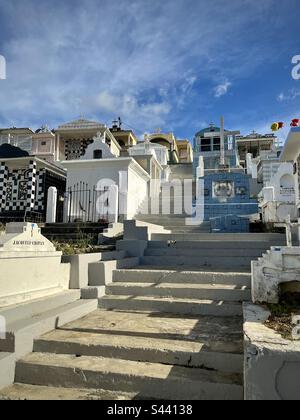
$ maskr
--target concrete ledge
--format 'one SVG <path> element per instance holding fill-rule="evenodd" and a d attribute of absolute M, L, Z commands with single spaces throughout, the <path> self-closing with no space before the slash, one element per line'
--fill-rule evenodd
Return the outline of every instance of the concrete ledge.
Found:
<path fill-rule="evenodd" d="M 101 244 L 105 243 L 107 240 L 120 236 L 124 233 L 124 224 L 122 223 L 113 223 L 109 225 L 108 229 L 105 229 L 102 234 L 101 232 L 98 237 L 98 243 Z"/>
<path fill-rule="evenodd" d="M 168 234 L 172 231 L 167 230 L 162 226 L 149 223 L 136 220 L 125 220 L 124 223 L 124 240 L 132 240 L 147 241 L 152 239 L 152 235 L 159 234 Z"/>
<path fill-rule="evenodd" d="M 0 389 L 11 385 L 14 384 L 16 359 L 14 354 L 8 353 L 0 353 L 0 373 L 1 371 L 0 380 Z"/>
<path fill-rule="evenodd" d="M 140 240 L 121 240 L 117 242 L 117 250 L 121 250 L 126 252 L 128 256 L 133 257 L 143 257 L 148 246 L 148 241 Z"/>
<path fill-rule="evenodd" d="M 105 291 L 105 286 L 88 286 L 88 287 L 81 289 L 81 299 L 87 300 L 94 299 L 98 299 L 104 296 L 105 296 L 106 290 Z"/>
<path fill-rule="evenodd" d="M 256 303 L 272 303 L 277 304 L 279 300 L 279 287 L 281 284 L 300 280 L 300 269 L 299 265 L 300 253 L 300 247 L 273 247 L 257 261 L 252 261 L 252 301 Z"/>
<path fill-rule="evenodd" d="M 124 258 L 126 255 L 125 253 L 115 252 L 109 252 L 105 253 L 81 254 L 80 255 L 66 256 L 63 257 L 63 262 L 71 264 L 70 285 L 70 289 L 79 289 L 87 287 L 89 284 L 89 264 L 97 262 Z"/>
<path fill-rule="evenodd" d="M 67 256 L 63 256 L 62 262 L 66 262 L 71 264 L 70 283 L 70 289 L 80 289 L 88 285 L 88 267 L 89 263 L 100 261 L 102 253 L 96 253 L 94 254 L 77 255 Z"/>
<path fill-rule="evenodd" d="M 84 316 L 96 310 L 98 305 L 98 300 L 85 301 L 79 300 L 48 310 L 55 303 L 49 298 L 49 304 L 42 310 L 40 306 L 43 301 L 33 303 L 32 309 L 29 303 L 25 309 L 24 308 L 25 305 L 14 313 L 9 313 L 10 310 L 7 310 L 7 316 L 9 316 L 10 322 L 7 326 L 6 340 L 0 340 L 0 389 L 12 385 L 15 378 L 15 370 L 16 360 L 32 352 L 34 339 L 48 332 Z M 67 298 L 63 296 L 57 299 L 57 305 Z M 24 309 L 24 317 L 20 318 L 20 311 Z M 39 310 L 39 314 L 35 313 Z"/>
<path fill-rule="evenodd" d="M 10 353 L 15 353 L 16 358 L 21 357 L 33 351 L 33 340 L 41 335 L 46 333 L 86 315 L 97 309 L 97 300 L 88 301 L 79 300 L 68 304 L 48 311 L 30 318 L 19 320 L 11 324 L 7 325 L 6 339 L 0 341 L 0 351 Z"/>
<path fill-rule="evenodd" d="M 104 286 L 113 282 L 113 271 L 119 269 L 133 268 L 139 265 L 139 257 L 134 257 L 132 258 L 125 258 L 121 260 L 107 261 L 98 262 L 89 264 L 89 270 L 88 268 L 89 275 L 89 279 L 88 286 Z"/>
<path fill-rule="evenodd" d="M 244 327 L 245 349 L 245 400 L 276 400 L 280 401 L 291 400 L 300 400 L 300 389 L 299 385 L 300 371 L 300 342 L 287 340 L 281 337 L 281 335 L 266 327 L 264 323 L 268 318 L 270 313 L 261 306 L 250 304 L 244 304 Z"/>
<path fill-rule="evenodd" d="M 0 315 L 5 318 L 6 324 L 10 324 L 18 320 L 32 317 L 43 312 L 68 304 L 80 299 L 80 290 L 69 290 L 49 296 L 46 298 L 34 300 L 20 305 L 12 306 L 4 308 L 0 308 Z"/>

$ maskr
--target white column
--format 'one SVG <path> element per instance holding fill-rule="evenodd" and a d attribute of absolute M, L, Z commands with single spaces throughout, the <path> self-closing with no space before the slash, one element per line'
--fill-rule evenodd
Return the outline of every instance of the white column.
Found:
<path fill-rule="evenodd" d="M 123 217 L 123 220 L 127 220 L 128 214 L 128 173 L 125 171 L 119 171 L 119 215 Z"/>
<path fill-rule="evenodd" d="M 46 216 L 46 223 L 55 223 L 56 221 L 57 200 L 57 188 L 53 187 L 50 187 L 48 191 L 47 211 Z"/>
<path fill-rule="evenodd" d="M 291 222 L 291 218 L 292 217 L 288 216 L 286 224 L 286 233 L 287 247 L 292 247 L 292 232 L 291 228 L 292 228 Z"/>
<path fill-rule="evenodd" d="M 60 134 L 56 134 L 56 153 L 55 160 L 58 161 L 60 160 Z"/>
<path fill-rule="evenodd" d="M 70 195 L 69 193 L 65 193 L 64 200 L 63 217 L 63 221 L 64 223 L 68 223 L 69 221 L 70 203 Z M 89 218 L 89 215 L 88 216 Z"/>
<path fill-rule="evenodd" d="M 118 223 L 119 211 L 119 189 L 117 185 L 111 185 L 109 191 L 109 218 L 110 223 Z"/>
<path fill-rule="evenodd" d="M 202 178 L 204 177 L 205 171 L 204 164 L 204 160 L 203 156 L 199 156 L 199 161 L 198 166 L 196 171 L 197 177 L 197 179 Z"/>

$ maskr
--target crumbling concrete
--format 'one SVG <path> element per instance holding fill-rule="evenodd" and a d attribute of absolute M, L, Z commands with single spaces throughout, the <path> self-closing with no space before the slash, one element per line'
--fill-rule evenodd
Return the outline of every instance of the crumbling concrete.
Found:
<path fill-rule="evenodd" d="M 260 306 L 249 304 L 244 304 L 244 326 L 245 362 L 244 366 L 245 388 L 245 400 L 271 400 L 275 401 L 294 400 L 300 400 L 300 388 L 299 384 L 300 372 L 300 341 L 290 341 L 283 338 L 277 333 L 264 325 L 265 321 L 269 318 L 270 312 Z"/>

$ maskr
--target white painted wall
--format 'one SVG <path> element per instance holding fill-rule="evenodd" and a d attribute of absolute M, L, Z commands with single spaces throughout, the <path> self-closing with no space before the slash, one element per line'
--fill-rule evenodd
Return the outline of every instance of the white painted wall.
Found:
<path fill-rule="evenodd" d="M 129 168 L 128 175 L 128 194 L 127 213 L 127 217 L 130 221 L 136 215 L 138 210 L 142 203 L 148 195 L 148 184 L 131 168 Z"/>
<path fill-rule="evenodd" d="M 249 153 L 246 156 L 247 168 L 247 172 L 249 176 L 250 174 L 253 179 L 257 179 L 258 178 L 257 167 L 257 159 L 253 159 L 253 155 Z"/>
<path fill-rule="evenodd" d="M 89 160 L 69 161 L 62 162 L 63 167 L 68 171 L 67 180 L 67 188 L 72 188 L 80 181 L 85 182 L 91 189 L 98 184 L 99 181 L 106 179 L 114 181 L 115 184 L 119 186 L 120 172 L 126 173 L 128 177 L 127 186 L 127 195 L 125 198 L 125 207 L 127 207 L 125 218 L 133 219 L 141 203 L 147 195 L 147 185 L 150 177 L 133 158 L 119 158 L 117 159 Z M 120 197 L 120 203 L 122 203 L 124 197 Z M 75 218 L 76 214 L 72 214 Z"/>
<path fill-rule="evenodd" d="M 153 155 L 162 166 L 166 166 L 168 163 L 168 149 L 164 146 L 147 142 L 142 142 L 130 148 L 128 152 L 130 156 L 147 155 Z"/>
<path fill-rule="evenodd" d="M 262 206 L 263 220 L 267 223 L 282 222 L 286 220 L 289 215 L 293 219 L 297 218 L 295 188 L 295 183 L 293 173 L 293 164 L 291 163 L 285 162 L 280 164 L 278 170 L 267 185 L 262 191 L 263 197 Z"/>
<path fill-rule="evenodd" d="M 105 142 L 105 137 L 99 134 L 98 137 L 94 137 L 94 142 L 87 147 L 85 155 L 80 158 L 80 160 L 93 160 L 94 158 L 94 153 L 97 149 L 102 151 L 102 158 L 105 159 L 109 159 L 117 157 L 115 156 L 117 155 L 113 154 L 110 148 Z"/>
<path fill-rule="evenodd" d="M 51 242 L 41 235 L 40 230 L 37 225 L 28 223 L 14 223 L 6 225 L 6 233 L 0 237 L 0 307 L 9 306 L 52 295 L 69 289 L 70 271 L 70 266 L 67 264 L 61 264 L 61 252 L 57 252 Z"/>
<path fill-rule="evenodd" d="M 293 174 L 293 164 L 288 162 L 284 162 L 286 163 L 281 163 L 275 175 L 271 179 L 268 185 L 274 187 L 274 200 L 278 201 L 287 202 L 291 202 L 295 203 L 295 182 Z"/>

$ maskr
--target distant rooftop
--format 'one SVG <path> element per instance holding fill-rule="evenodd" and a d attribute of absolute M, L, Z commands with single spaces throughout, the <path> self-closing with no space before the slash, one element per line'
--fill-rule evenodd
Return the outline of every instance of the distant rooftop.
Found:
<path fill-rule="evenodd" d="M 105 128 L 105 125 L 98 122 L 86 120 L 81 118 L 82 119 L 75 120 L 68 123 L 63 124 L 58 127 L 58 130 L 79 129 L 87 129 L 87 130 L 91 129 L 96 129 Z"/>
<path fill-rule="evenodd" d="M 266 138 L 275 139 L 276 137 L 277 136 L 273 133 L 264 134 L 260 134 L 254 131 L 253 132 L 249 134 L 244 136 L 242 135 L 236 137 L 237 140 L 248 139 L 261 139 Z"/>
<path fill-rule="evenodd" d="M 0 128 L 0 134 L 6 133 L 9 132 L 27 132 L 27 134 L 33 134 L 34 132 L 31 128 L 27 127 L 22 127 L 24 128 L 18 127 L 12 126 L 14 127 L 6 128 Z"/>

